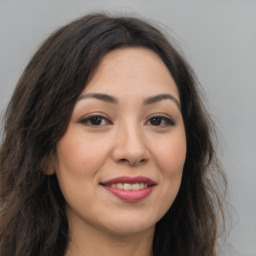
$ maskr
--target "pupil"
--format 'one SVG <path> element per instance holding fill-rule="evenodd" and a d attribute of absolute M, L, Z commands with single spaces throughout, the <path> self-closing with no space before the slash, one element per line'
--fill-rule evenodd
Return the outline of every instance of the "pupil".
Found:
<path fill-rule="evenodd" d="M 151 119 L 151 124 L 157 126 L 161 124 L 161 118 L 159 117 L 155 117 Z"/>
<path fill-rule="evenodd" d="M 101 123 L 101 117 L 93 117 L 91 120 L 91 124 L 94 125 L 100 125 Z"/>

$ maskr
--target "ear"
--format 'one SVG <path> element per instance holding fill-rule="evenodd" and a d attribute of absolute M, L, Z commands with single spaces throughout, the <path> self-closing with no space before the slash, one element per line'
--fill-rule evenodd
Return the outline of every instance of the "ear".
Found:
<path fill-rule="evenodd" d="M 47 175 L 51 175 L 55 174 L 55 158 L 52 153 L 50 155 L 46 156 L 42 159 L 41 165 L 41 169 L 44 174 Z"/>

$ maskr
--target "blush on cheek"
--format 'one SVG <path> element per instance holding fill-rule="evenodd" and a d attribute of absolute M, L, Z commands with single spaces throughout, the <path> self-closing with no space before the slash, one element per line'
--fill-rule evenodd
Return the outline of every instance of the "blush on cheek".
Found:
<path fill-rule="evenodd" d="M 160 156 L 159 157 L 159 162 L 158 160 L 159 168 L 159 169 L 165 171 L 165 173 L 166 175 L 171 177 L 180 176 L 182 175 L 184 164 L 185 163 L 186 151 L 184 150 L 170 150 L 169 153 L 166 152 Z"/>

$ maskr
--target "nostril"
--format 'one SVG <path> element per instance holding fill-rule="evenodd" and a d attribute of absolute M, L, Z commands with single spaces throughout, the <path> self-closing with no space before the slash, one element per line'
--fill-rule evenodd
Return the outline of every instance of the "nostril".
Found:
<path fill-rule="evenodd" d="M 128 164 L 131 166 L 136 166 L 136 165 L 145 163 L 145 162 L 148 160 L 144 158 L 140 160 L 134 160 L 134 161 L 124 158 L 118 160 L 120 161 L 118 162 Z"/>
<path fill-rule="evenodd" d="M 125 158 L 121 158 L 123 159 L 119 159 L 119 162 L 123 163 L 128 164 L 131 166 L 135 165 L 136 163 L 136 161 L 132 161 Z"/>

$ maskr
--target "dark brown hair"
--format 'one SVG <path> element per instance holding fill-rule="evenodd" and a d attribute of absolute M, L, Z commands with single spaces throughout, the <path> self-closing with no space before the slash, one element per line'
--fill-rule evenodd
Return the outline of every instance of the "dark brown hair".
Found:
<path fill-rule="evenodd" d="M 49 37 L 35 54 L 20 79 L 7 109 L 5 117 L 5 124 L 0 154 L 0 254 L 7 256 L 51 256 L 64 256 L 69 238 L 67 220 L 65 212 L 65 201 L 60 191 L 57 180 L 55 175 L 48 176 L 44 174 L 47 162 L 55 150 L 56 143 L 61 139 L 65 132 L 77 99 L 95 71 L 103 56 L 111 50 L 121 47 L 146 47 L 158 54 L 168 68 L 178 88 L 181 101 L 181 107 L 186 131 L 187 143 L 187 153 L 180 190 L 175 201 L 164 217 L 157 223 L 155 233 L 153 245 L 154 255 L 159 256 L 173 255 L 199 256 L 214 256 L 219 232 L 218 225 L 218 215 L 223 216 L 222 202 L 219 190 L 226 186 L 226 180 L 216 160 L 212 139 L 213 125 L 200 99 L 196 79 L 188 64 L 159 30 L 148 22 L 132 17 L 114 17 L 103 14 L 90 14 L 63 27 Z"/>

